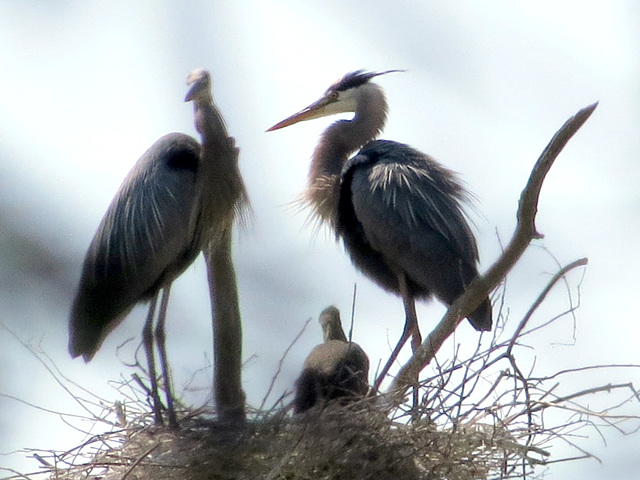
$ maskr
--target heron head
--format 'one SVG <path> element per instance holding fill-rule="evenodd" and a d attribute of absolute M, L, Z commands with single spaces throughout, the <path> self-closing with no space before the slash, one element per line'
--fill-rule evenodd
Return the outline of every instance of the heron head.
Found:
<path fill-rule="evenodd" d="M 320 99 L 300 111 L 271 127 L 266 132 L 272 131 L 286 127 L 302 121 L 314 119 L 341 113 L 346 113 L 355 112 L 358 104 L 358 98 L 367 87 L 369 81 L 375 77 L 385 74 L 395 72 L 400 72 L 403 70 L 391 70 L 380 72 L 367 72 L 363 70 L 359 70 L 347 74 L 341 79 L 329 87 Z"/>
<path fill-rule="evenodd" d="M 323 331 L 324 341 L 333 340 L 341 340 L 346 341 L 346 337 L 342 328 L 339 310 L 334 306 L 329 306 L 322 311 L 319 318 L 319 322 Z"/>
<path fill-rule="evenodd" d="M 210 95 L 211 78 L 209 72 L 205 69 L 199 68 L 192 71 L 189 75 L 186 83 L 190 88 L 185 98 L 185 102 L 191 101 L 202 95 Z"/>

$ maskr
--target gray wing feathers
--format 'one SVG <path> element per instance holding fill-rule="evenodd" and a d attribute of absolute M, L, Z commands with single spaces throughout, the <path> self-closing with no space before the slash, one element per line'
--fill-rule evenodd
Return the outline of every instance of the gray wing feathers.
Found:
<path fill-rule="evenodd" d="M 195 173 L 189 170 L 170 170 L 153 156 L 144 155 L 125 180 L 104 217 L 89 250 L 87 262 L 95 266 L 93 281 L 98 282 L 106 278 L 119 278 L 135 290 L 149 289 L 160 280 L 163 273 L 176 258 L 176 253 L 189 248 L 189 242 L 195 223 L 191 217 L 195 200 Z"/>
<path fill-rule="evenodd" d="M 197 223 L 196 180 L 199 145 L 193 138 L 180 134 L 169 134 L 157 141 L 140 159 L 126 178 L 109 207 L 93 239 L 86 256 L 79 288 L 72 310 L 71 321 L 70 352 L 75 356 L 82 354 L 89 358 L 95 353 L 104 337 L 128 312 L 136 302 L 150 298 L 158 289 L 181 273 L 193 260 L 200 250 L 193 233 Z M 179 168 L 170 163 L 176 161 Z"/>
<path fill-rule="evenodd" d="M 452 172 L 437 164 L 432 159 L 404 145 L 404 159 L 401 163 L 384 159 L 367 164 L 354 160 L 353 164 L 359 164 L 353 173 L 351 192 L 354 211 L 372 245 L 377 242 L 396 242 L 401 249 L 401 244 L 408 243 L 418 246 L 428 241 L 428 248 L 434 248 L 434 239 L 439 235 L 462 259 L 473 266 L 479 257 L 474 237 L 468 226 L 460 203 L 466 200 L 466 193 Z M 367 153 L 364 148 L 361 153 Z"/>

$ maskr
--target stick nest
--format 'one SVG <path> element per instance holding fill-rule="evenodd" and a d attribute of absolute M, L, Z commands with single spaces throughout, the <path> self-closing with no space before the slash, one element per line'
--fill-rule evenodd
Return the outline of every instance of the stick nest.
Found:
<path fill-rule="evenodd" d="M 247 423 L 237 427 L 217 423 L 215 412 L 205 409 L 194 410 L 179 407 L 180 430 L 176 432 L 153 425 L 148 390 L 136 374 L 129 381 L 113 382 L 121 400 L 110 402 L 90 396 L 90 392 L 72 383 L 53 367 L 51 371 L 89 414 L 86 418 L 60 416 L 68 423 L 87 435 L 84 443 L 68 451 L 28 451 L 45 467 L 32 474 L 17 474 L 4 480 L 45 478 L 56 479 L 124 480 L 331 479 L 453 479 L 458 480 L 535 478 L 549 463 L 597 457 L 583 449 L 581 442 L 595 434 L 604 440 L 607 428 L 627 435 L 640 429 L 640 394 L 631 381 L 614 382 L 620 372 L 639 372 L 639 365 L 587 365 L 543 375 L 537 374 L 534 336 L 547 335 L 548 330 L 563 319 L 575 325 L 574 314 L 579 305 L 579 283 L 573 294 L 565 277 L 569 269 L 565 267 L 559 270 L 520 321 L 513 325 L 500 299 L 495 331 L 467 350 L 456 345 L 449 359 L 435 358 L 406 396 L 391 392 L 347 405 L 320 405 L 301 415 L 291 416 L 282 396 L 270 410 L 259 409 L 249 412 Z M 564 279 L 568 308 L 536 325 L 528 324 L 552 287 Z M 568 447 L 571 455 L 557 449 L 557 445 Z"/>
<path fill-rule="evenodd" d="M 227 427 L 217 424 L 209 413 L 202 412 L 183 421 L 180 432 L 144 425 L 132 425 L 105 435 L 95 437 L 82 446 L 85 453 L 97 449 L 92 458 L 51 472 L 51 479 L 164 479 L 168 480 L 233 479 L 395 479 L 437 479 L 454 478 L 458 480 L 484 479 L 493 471 L 500 471 L 506 458 L 517 454 L 520 448 L 502 428 L 465 428 L 441 430 L 431 423 L 399 424 L 389 420 L 370 400 L 355 405 L 333 406 L 294 418 L 276 415 L 254 420 L 241 427 Z M 57 464 L 77 461 L 81 458 L 76 451 L 57 456 Z"/>

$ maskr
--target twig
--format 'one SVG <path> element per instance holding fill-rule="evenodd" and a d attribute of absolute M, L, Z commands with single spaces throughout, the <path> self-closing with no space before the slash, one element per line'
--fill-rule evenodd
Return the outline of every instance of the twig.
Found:
<path fill-rule="evenodd" d="M 566 122 L 554 136 L 539 158 L 521 195 L 517 215 L 517 227 L 511 240 L 500 257 L 485 274 L 475 279 L 464 293 L 452 304 L 447 313 L 399 372 L 392 384 L 390 390 L 393 394 L 392 402 L 399 405 L 405 392 L 419 373 L 431 360 L 442 345 L 453 332 L 462 319 L 469 315 L 500 282 L 514 265 L 533 239 L 543 237 L 535 228 L 535 219 L 540 191 L 545 178 L 556 158 L 571 138 L 587 120 L 599 104 L 595 103 L 584 108 Z"/>
<path fill-rule="evenodd" d="M 599 369 L 616 369 L 623 368 L 640 369 L 640 364 L 608 364 L 604 365 L 589 365 L 570 369 L 566 369 L 558 371 L 551 375 L 543 377 L 535 377 L 531 380 L 540 381 L 547 381 L 553 379 L 562 375 L 572 374 L 573 373 Z M 638 401 L 640 401 L 640 397 L 638 397 Z"/>
<path fill-rule="evenodd" d="M 146 450 L 143 454 L 139 456 L 136 460 L 124 474 L 121 478 L 120 480 L 125 480 L 138 465 L 154 450 L 160 446 L 160 442 L 156 442 L 153 446 Z"/>
<path fill-rule="evenodd" d="M 40 354 L 30 345 L 24 341 L 14 332 L 7 326 L 0 322 L 0 327 L 6 331 L 12 336 L 36 358 L 41 364 L 51 375 L 54 380 L 77 404 L 90 415 L 93 417 L 93 412 L 87 407 L 86 402 L 81 401 L 77 396 L 72 393 L 68 386 L 63 383 L 59 375 L 56 374 L 50 365 L 45 362 Z M 94 395 L 94 397 L 99 398 Z"/>
<path fill-rule="evenodd" d="M 5 467 L 0 467 L 0 471 L 5 471 L 10 472 L 14 474 L 15 475 L 11 477 L 7 477 L 7 480 L 19 479 L 30 480 L 31 480 L 31 476 L 39 473 L 41 472 L 36 472 L 32 473 L 24 474 L 13 469 Z"/>
<path fill-rule="evenodd" d="M 552 278 L 531 306 L 519 324 L 507 350 L 507 355 L 511 354 L 514 346 L 521 333 L 524 329 L 533 314 L 542 303 L 554 286 L 560 279 L 564 278 L 567 273 L 578 266 L 585 266 L 588 262 L 588 258 L 581 258 L 567 265 L 559 270 Z"/>
<path fill-rule="evenodd" d="M 357 296 L 357 283 L 354 283 L 352 298 L 352 302 L 350 320 L 350 327 L 349 329 L 348 340 L 350 344 L 352 341 L 353 333 L 355 318 L 356 300 Z"/>
<path fill-rule="evenodd" d="M 78 414 L 73 414 L 57 411 L 40 406 L 29 402 L 9 394 L 0 393 L 0 398 L 4 398 L 18 402 L 27 406 L 43 412 L 65 417 L 83 419 L 87 418 Z M 90 414 L 93 416 L 91 418 L 95 420 L 101 420 L 93 414 Z"/>
<path fill-rule="evenodd" d="M 34 453 L 33 456 L 36 460 L 37 460 L 43 465 L 48 468 L 54 468 L 54 466 L 44 458 L 40 455 L 38 453 Z"/>
<path fill-rule="evenodd" d="M 534 409 L 539 410 L 545 408 L 550 405 L 572 401 L 573 399 L 588 395 L 592 395 L 596 393 L 605 392 L 610 393 L 614 390 L 624 388 L 630 389 L 634 397 L 638 398 L 638 394 L 633 387 L 632 383 L 628 382 L 623 384 L 611 384 L 611 383 L 602 386 L 589 388 L 563 397 L 559 397 L 547 404 L 540 405 Z"/>
<path fill-rule="evenodd" d="M 274 385 L 282 369 L 283 363 L 291 349 L 298 341 L 306 329 L 308 325 L 312 319 L 310 318 L 305 321 L 303 326 L 300 330 L 296 336 L 286 349 L 280 359 L 275 373 L 272 377 L 270 384 L 266 393 L 260 405 L 259 410 L 263 410 L 264 406 L 274 387 Z"/>

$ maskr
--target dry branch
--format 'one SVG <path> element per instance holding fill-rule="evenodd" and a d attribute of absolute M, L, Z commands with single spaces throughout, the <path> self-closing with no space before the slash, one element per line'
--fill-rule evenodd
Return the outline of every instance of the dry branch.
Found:
<path fill-rule="evenodd" d="M 147 457 L 156 449 L 160 446 L 160 442 L 156 442 L 141 455 L 140 455 L 123 475 L 120 480 L 125 480 L 142 461 Z"/>
<path fill-rule="evenodd" d="M 270 384 L 264 397 L 260 405 L 259 410 L 263 410 L 267 400 L 270 395 L 272 391 L 276 381 L 282 370 L 283 365 L 286 358 L 288 354 L 292 348 L 297 342 L 301 337 L 304 332 L 312 319 L 310 318 L 305 321 L 303 326 L 300 330 L 296 336 L 286 349 L 280 359 L 275 373 L 272 377 Z"/>
<path fill-rule="evenodd" d="M 581 258 L 567 265 L 559 270 L 552 278 L 531 306 L 519 324 L 507 350 L 507 354 L 510 355 L 518 339 L 535 311 L 542 303 L 555 284 L 570 271 L 575 268 L 581 266 L 586 266 L 588 262 L 588 258 Z"/>
<path fill-rule="evenodd" d="M 502 280 L 519 259 L 532 240 L 543 236 L 535 228 L 535 219 L 540 191 L 546 175 L 557 157 L 567 143 L 592 114 L 598 104 L 595 103 L 582 109 L 562 126 L 551 140 L 535 164 L 528 181 L 520 197 L 517 215 L 517 225 L 513 237 L 501 256 L 486 273 L 472 282 L 467 290 L 453 303 L 444 317 L 423 342 L 410 359 L 400 370 L 390 389 L 394 396 L 393 402 L 398 405 L 402 400 L 406 391 L 422 369 L 428 365 L 443 344 L 454 331 L 458 324 L 479 305 L 482 301 Z"/>

